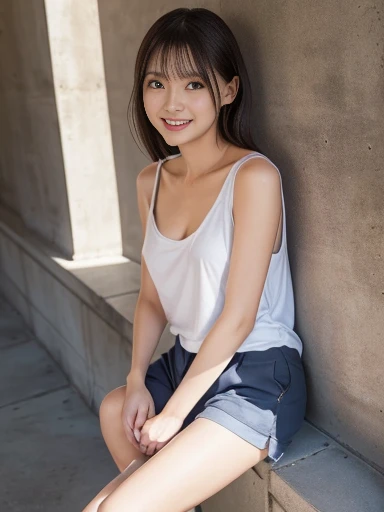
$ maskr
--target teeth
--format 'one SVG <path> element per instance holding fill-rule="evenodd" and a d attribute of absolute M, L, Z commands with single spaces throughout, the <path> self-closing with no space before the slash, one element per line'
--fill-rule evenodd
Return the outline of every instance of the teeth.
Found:
<path fill-rule="evenodd" d="M 173 125 L 177 125 L 186 124 L 190 122 L 191 121 L 177 121 L 177 122 L 175 121 L 165 120 L 167 124 Z"/>

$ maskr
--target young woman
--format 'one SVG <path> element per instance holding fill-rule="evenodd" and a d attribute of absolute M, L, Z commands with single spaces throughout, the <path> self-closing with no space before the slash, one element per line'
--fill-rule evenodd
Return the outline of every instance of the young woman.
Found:
<path fill-rule="evenodd" d="M 285 210 L 281 176 L 276 166 L 258 150 L 251 137 L 251 91 L 246 69 L 234 36 L 222 19 L 209 10 L 179 8 L 159 18 L 146 35 L 139 50 L 135 70 L 133 113 L 139 135 L 154 162 L 143 169 L 137 179 L 138 201 L 143 230 L 141 287 L 134 318 L 132 366 L 125 385 L 110 392 L 100 406 L 101 429 L 108 448 L 121 473 L 90 502 L 83 512 L 185 512 L 213 495 L 263 459 L 278 461 L 302 425 L 306 406 L 306 387 L 302 361 L 302 342 L 294 330 L 294 301 L 287 247 Z M 150 364 L 160 337 L 168 322 L 175 339 L 174 347 Z"/>

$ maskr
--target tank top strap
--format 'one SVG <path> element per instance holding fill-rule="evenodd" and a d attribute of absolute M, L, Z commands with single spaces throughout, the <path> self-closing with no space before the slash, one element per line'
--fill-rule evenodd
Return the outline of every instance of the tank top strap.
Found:
<path fill-rule="evenodd" d="M 286 222 L 285 205 L 281 174 L 278 168 L 269 158 L 264 155 L 256 151 L 247 155 L 246 155 L 237 162 L 232 170 L 231 170 L 227 186 L 227 196 L 226 198 L 230 214 L 230 217 L 232 222 L 232 226 L 234 225 L 233 212 L 233 205 L 234 185 L 236 176 L 238 171 L 243 163 L 253 158 L 262 158 L 268 161 L 275 167 L 279 174 L 280 180 L 280 186 L 282 201 L 282 209 L 283 219 L 281 249 L 286 245 Z M 280 249 L 279 252 L 275 254 L 280 254 Z"/>
<path fill-rule="evenodd" d="M 151 200 L 148 217 L 152 214 L 155 197 L 157 190 L 159 178 L 159 174 L 160 168 L 165 159 L 159 159 L 157 165 L 157 167 L 155 177 L 154 184 L 152 192 Z"/>
<path fill-rule="evenodd" d="M 150 215 L 152 214 L 155 197 L 157 193 L 158 186 L 160 174 L 160 169 L 163 163 L 168 160 L 178 157 L 182 154 L 180 153 L 172 155 L 171 155 L 163 159 L 159 159 L 157 165 L 156 173 L 154 183 L 151 199 L 149 214 Z"/>

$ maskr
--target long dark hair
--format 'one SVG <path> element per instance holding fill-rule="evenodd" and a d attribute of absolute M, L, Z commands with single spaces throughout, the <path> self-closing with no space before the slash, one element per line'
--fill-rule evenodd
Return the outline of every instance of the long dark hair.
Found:
<path fill-rule="evenodd" d="M 249 77 L 238 44 L 232 32 L 223 20 L 213 12 L 204 8 L 177 8 L 160 17 L 151 27 L 145 36 L 138 51 L 134 73 L 134 84 L 128 107 L 128 120 L 154 162 L 180 152 L 177 146 L 169 146 L 148 119 L 143 102 L 143 84 L 147 66 L 152 56 L 159 56 L 160 69 L 168 80 L 168 60 L 171 55 L 175 56 L 177 77 L 186 78 L 192 75 L 200 77 L 207 85 L 218 114 L 218 130 L 222 139 L 239 147 L 261 152 L 253 140 L 251 132 L 251 115 L 252 95 Z M 235 75 L 239 76 L 239 88 L 233 103 L 225 104 L 219 111 L 217 98 L 221 97 L 214 71 L 218 73 L 227 84 Z M 198 68 L 193 70 L 189 56 L 189 50 Z"/>

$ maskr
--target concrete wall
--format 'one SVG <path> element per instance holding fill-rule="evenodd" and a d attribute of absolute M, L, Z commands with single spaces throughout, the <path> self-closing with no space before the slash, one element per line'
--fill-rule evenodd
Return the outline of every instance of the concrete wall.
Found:
<path fill-rule="evenodd" d="M 2 2 L 2 17 L 1 74 L 3 78 L 0 93 L 0 106 L 2 113 L 1 130 L 6 141 L 0 159 L 1 201 L 19 214 L 27 226 L 59 248 L 64 255 L 75 260 L 120 254 L 122 250 L 119 206 L 102 55 L 97 0 L 78 3 L 74 0 L 35 0 L 31 2 L 16 0 Z"/>
<path fill-rule="evenodd" d="M 55 94 L 53 80 L 47 27 L 43 0 L 34 0 L 30 2 L 2 0 L 0 4 L 1 21 L 0 64 L 0 127 L 1 139 L 0 164 L 0 200 L 11 209 L 18 213 L 28 227 L 70 255 L 73 249 L 67 192 Z"/>
<path fill-rule="evenodd" d="M 384 37 L 384 2 L 314 2 L 269 2 L 265 0 L 252 3 L 206 2 L 200 4 L 217 12 L 231 27 L 243 52 L 254 89 L 254 132 L 261 148 L 280 168 L 283 178 L 286 205 L 289 253 L 296 300 L 296 330 L 304 342 L 303 356 L 308 382 L 308 420 L 379 467 L 384 468 L 383 352 L 381 348 L 383 328 L 383 256 L 383 201 Z M 1 93 L 2 128 L 7 140 L 1 152 L 1 201 L 20 215 L 31 229 L 67 248 L 71 243 L 63 166 L 47 48 L 47 33 L 42 2 L 3 1 L 0 5 L 6 6 L 3 23 L 2 50 L 5 78 Z M 119 198 L 124 254 L 133 261 L 140 262 L 141 232 L 136 201 L 135 179 L 140 169 L 149 162 L 135 146 L 126 124 L 126 110 L 132 82 L 134 59 L 144 33 L 160 15 L 183 4 L 170 1 L 160 4 L 148 0 L 139 3 L 112 0 L 99 3 L 100 26 L 110 121 Z"/>

